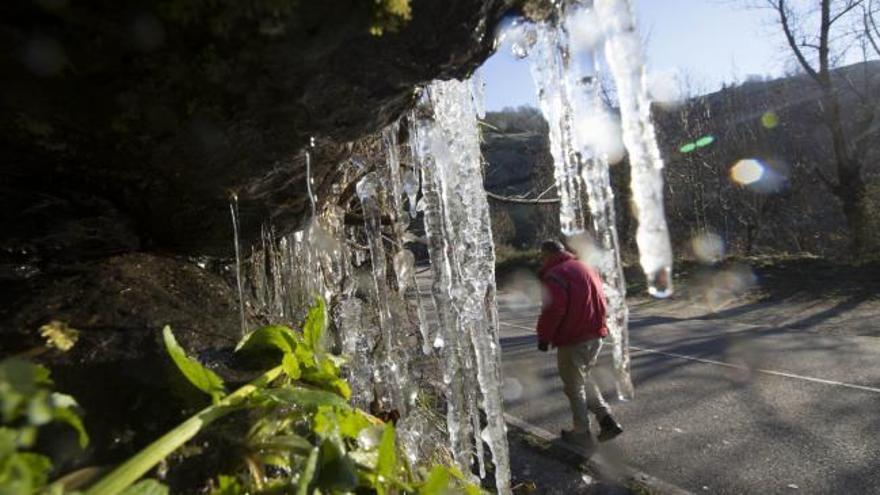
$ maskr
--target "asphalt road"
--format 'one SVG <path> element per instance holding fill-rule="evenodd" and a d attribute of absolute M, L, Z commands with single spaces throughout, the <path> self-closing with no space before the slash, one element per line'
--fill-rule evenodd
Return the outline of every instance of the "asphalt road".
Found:
<path fill-rule="evenodd" d="M 617 459 L 657 477 L 697 493 L 764 494 L 779 493 L 880 494 L 880 338 L 829 336 L 803 328 L 781 328 L 727 320 L 677 319 L 633 313 L 631 324 L 632 368 L 636 399 L 624 403 L 613 399 L 609 374 L 610 354 L 606 348 L 597 376 L 616 415 L 626 432 L 602 450 L 601 455 Z M 552 432 L 571 427 L 568 406 L 555 370 L 555 353 L 538 353 L 533 330 L 539 307 L 503 294 L 499 298 L 506 412 Z"/>

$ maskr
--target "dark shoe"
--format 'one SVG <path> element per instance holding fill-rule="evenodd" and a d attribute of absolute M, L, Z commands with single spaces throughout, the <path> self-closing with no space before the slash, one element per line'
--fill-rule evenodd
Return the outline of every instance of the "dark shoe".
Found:
<path fill-rule="evenodd" d="M 600 420 L 600 432 L 597 437 L 599 442 L 605 442 L 613 439 L 622 433 L 623 431 L 622 427 L 614 420 L 612 416 L 608 415 Z"/>

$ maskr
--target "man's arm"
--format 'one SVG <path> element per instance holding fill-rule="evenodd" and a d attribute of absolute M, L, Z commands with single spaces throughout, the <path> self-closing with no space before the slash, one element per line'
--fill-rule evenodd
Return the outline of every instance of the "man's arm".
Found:
<path fill-rule="evenodd" d="M 539 344 L 549 344 L 553 339 L 565 316 L 567 305 L 567 290 L 564 286 L 563 280 L 550 277 L 543 284 L 544 291 L 543 296 L 543 308 L 538 320 L 537 329 Z"/>

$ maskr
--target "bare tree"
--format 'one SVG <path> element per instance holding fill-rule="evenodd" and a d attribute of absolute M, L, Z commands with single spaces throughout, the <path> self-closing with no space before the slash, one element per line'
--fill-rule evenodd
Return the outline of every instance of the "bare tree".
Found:
<path fill-rule="evenodd" d="M 869 247 L 868 217 L 869 213 L 866 199 L 866 183 L 863 172 L 868 153 L 876 139 L 879 101 L 877 86 L 865 78 L 864 87 L 860 89 L 845 76 L 836 75 L 833 69 L 843 60 L 847 52 L 861 40 L 864 46 L 872 45 L 876 49 L 877 25 L 874 21 L 876 9 L 872 0 L 812 0 L 808 1 L 762 0 L 763 5 L 773 10 L 787 42 L 798 64 L 820 90 L 820 111 L 822 120 L 830 135 L 836 177 L 830 177 L 817 166 L 816 171 L 819 177 L 840 200 L 851 237 L 853 254 L 863 254 Z M 851 92 L 863 102 L 855 115 L 842 113 L 841 95 Z"/>

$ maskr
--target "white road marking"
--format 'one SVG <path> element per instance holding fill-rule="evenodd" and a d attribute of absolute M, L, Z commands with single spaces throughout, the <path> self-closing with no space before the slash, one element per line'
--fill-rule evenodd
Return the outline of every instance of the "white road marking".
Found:
<path fill-rule="evenodd" d="M 759 368 L 751 368 L 747 366 L 691 356 L 654 349 L 640 347 L 631 345 L 630 349 L 645 353 L 651 353 L 708 364 L 752 372 L 787 378 L 795 379 L 828 385 L 837 386 L 880 394 L 880 388 L 873 387 L 811 377 L 791 373 Z M 533 328 L 502 322 L 498 323 L 509 327 L 534 331 Z"/>
<path fill-rule="evenodd" d="M 696 357 L 652 349 L 639 347 L 630 345 L 630 348 L 645 352 L 658 354 L 681 359 L 689 360 L 706 364 L 710 364 L 735 369 L 781 377 L 796 379 L 817 383 L 829 385 L 838 386 L 875 393 L 880 393 L 880 388 L 854 384 L 832 380 L 811 377 L 790 373 L 759 368 L 752 368 L 742 365 L 723 362 L 710 359 Z"/>

